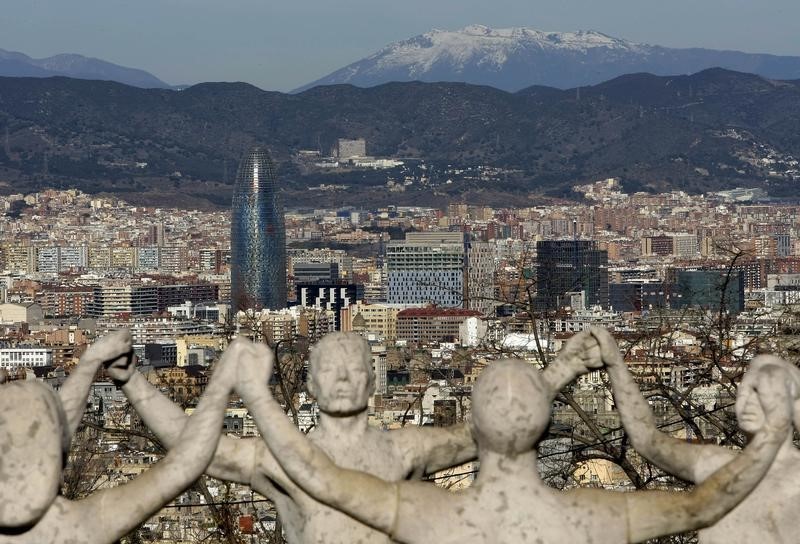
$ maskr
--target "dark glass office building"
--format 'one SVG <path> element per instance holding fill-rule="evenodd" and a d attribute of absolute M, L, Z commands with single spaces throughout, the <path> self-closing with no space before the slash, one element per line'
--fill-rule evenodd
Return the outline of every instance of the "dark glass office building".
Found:
<path fill-rule="evenodd" d="M 744 310 L 745 300 L 744 274 L 740 271 L 736 270 L 729 272 L 725 270 L 678 270 L 672 298 L 672 307 L 678 309 L 689 307 L 699 308 L 716 312 L 722 308 L 732 314 L 737 314 Z"/>
<path fill-rule="evenodd" d="M 239 165 L 235 184 L 232 207 L 231 252 L 231 309 L 235 311 L 249 309 L 278 309 L 286 307 L 287 295 L 286 270 L 285 228 L 283 207 L 277 192 L 274 163 L 266 149 L 255 147 L 248 152 Z"/>
<path fill-rule="evenodd" d="M 537 256 L 536 279 L 537 296 L 534 302 L 537 310 L 544 311 L 557 310 L 566 305 L 569 299 L 568 293 L 584 291 L 586 307 L 597 305 L 607 310 L 609 303 L 608 252 L 597 248 L 597 242 L 580 240 L 560 241 L 537 241 Z"/>

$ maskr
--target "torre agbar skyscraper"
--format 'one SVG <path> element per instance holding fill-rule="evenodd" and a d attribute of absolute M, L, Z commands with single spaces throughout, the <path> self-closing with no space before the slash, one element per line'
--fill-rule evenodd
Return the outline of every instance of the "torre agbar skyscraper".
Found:
<path fill-rule="evenodd" d="M 260 147 L 252 147 L 240 163 L 235 183 L 232 205 L 231 248 L 231 307 L 233 311 L 252 309 L 279 309 L 287 306 L 286 268 L 285 228 L 283 207 L 277 193 L 275 167 L 268 151 Z"/>

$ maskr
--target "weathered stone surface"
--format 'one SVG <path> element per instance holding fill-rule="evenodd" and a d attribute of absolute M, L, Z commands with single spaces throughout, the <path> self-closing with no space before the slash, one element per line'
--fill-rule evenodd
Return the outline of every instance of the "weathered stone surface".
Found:
<path fill-rule="evenodd" d="M 367 472 L 391 481 L 418 478 L 425 473 L 460 464 L 475 457 L 478 451 L 465 424 L 450 429 L 408 428 L 386 432 L 370 427 L 367 421 L 367 402 L 375 387 L 370 348 L 366 341 L 356 334 L 333 333 L 326 336 L 315 346 L 310 359 L 309 390 L 317 398 L 321 414 L 318 426 L 302 439 L 317 446 L 343 466 Z M 353 518 L 314 499 L 289 479 L 261 439 L 236 439 L 222 436 L 214 461 L 207 471 L 211 476 L 248 485 L 275 502 L 289 542 L 315 544 L 387 543 L 391 540 L 384 534 Z M 173 447 L 186 419 L 184 412 L 153 388 L 143 377 L 129 367 L 111 370 L 112 376 L 124 384 L 123 390 L 145 422 L 168 446 Z M 271 399 L 267 384 L 269 376 L 263 374 L 253 379 L 239 379 L 239 392 L 248 402 L 248 407 L 260 428 L 268 428 L 275 419 L 289 421 L 281 408 L 274 403 L 261 403 L 265 399 Z M 253 349 L 259 350 L 255 363 L 266 370 L 274 355 L 262 346 L 252 346 L 241 353 L 241 360 L 253 361 Z"/>
<path fill-rule="evenodd" d="M 768 480 L 728 519 L 703 534 L 706 542 L 794 541 L 791 529 L 797 487 L 790 475 L 799 458 L 789 433 L 791 415 L 800 413 L 800 372 L 774 357 L 757 358 L 740 388 L 737 410 L 743 429 L 753 435 L 748 447 L 738 454 L 717 448 L 692 446 L 662 435 L 655 429 L 649 409 L 625 367 L 616 345 L 604 330 L 574 336 L 553 364 L 541 372 L 521 360 L 494 361 L 481 375 L 473 390 L 472 423 L 448 429 L 409 428 L 385 433 L 367 426 L 366 407 L 373 385 L 369 346 L 359 336 L 337 333 L 323 339 L 312 354 L 310 387 L 322 410 L 319 428 L 308 437 L 299 432 L 270 394 L 267 385 L 274 358 L 268 347 L 237 339 L 227 348 L 192 418 L 151 387 L 134 369 L 129 333 L 112 334 L 91 346 L 59 395 L 37 382 L 0 382 L 0 543 L 111 543 L 136 527 L 195 480 L 205 470 L 217 477 L 247 483 L 276 501 L 291 543 L 443 542 L 544 543 L 580 542 L 603 543 L 633 542 L 711 525 L 744 500 L 769 469 Z M 537 471 L 537 445 L 549 423 L 552 399 L 563 384 L 606 363 L 623 421 L 644 453 L 663 466 L 700 483 L 692 493 L 616 493 L 586 488 L 561 493 L 544 485 Z M 57 496 L 65 450 L 79 422 L 91 380 L 101 364 L 118 381 L 146 421 L 171 448 L 167 457 L 134 481 L 75 502 Z M 225 404 L 234 385 L 249 406 L 264 440 L 219 439 Z M 478 450 L 482 467 L 474 486 L 454 494 L 429 484 L 407 480 L 473 458 Z"/>
<path fill-rule="evenodd" d="M 611 336 L 604 330 L 593 331 L 601 346 L 603 359 L 607 365 L 617 406 L 624 425 L 636 450 L 659 467 L 687 481 L 698 483 L 704 482 L 717 470 L 743 454 L 716 445 L 695 445 L 669 436 L 659 431 L 649 405 L 643 398 Z M 787 434 L 781 443 L 774 462 L 760 484 L 737 506 L 726 516 L 713 526 L 699 532 L 700 544 L 733 544 L 744 543 L 779 544 L 798 541 L 797 524 L 800 513 L 800 452 L 792 443 L 791 434 Z M 737 420 L 741 429 L 750 436 L 759 436 L 770 424 L 770 412 L 780 409 L 777 404 L 787 402 L 793 418 L 795 428 L 800 429 L 800 369 L 779 358 L 769 355 L 760 355 L 753 359 L 738 389 L 736 403 Z"/>
<path fill-rule="evenodd" d="M 428 484 L 407 481 L 390 482 L 362 472 L 337 466 L 324 452 L 309 441 L 285 418 L 276 418 L 260 428 L 266 442 L 291 479 L 313 497 L 363 521 L 401 542 L 468 542 L 517 543 L 580 542 L 603 543 L 636 542 L 663 535 L 705 527 L 717 521 L 747 495 L 766 472 L 788 434 L 790 408 L 785 383 L 780 376 L 768 376 L 759 385 L 766 422 L 742 453 L 711 475 L 691 493 L 664 493 L 652 492 L 618 493 L 585 488 L 561 493 L 545 486 L 536 470 L 537 445 L 549 423 L 551 402 L 556 392 L 547 376 L 521 360 L 506 360 L 492 363 L 481 375 L 474 387 L 472 429 L 480 451 L 481 470 L 474 485 L 462 493 L 452 493 Z M 265 413 L 276 408 L 273 400 L 249 390 L 249 384 L 264 382 L 269 373 L 260 360 L 271 360 L 267 351 L 259 345 L 253 357 L 239 359 L 239 388 L 250 406 Z M 575 356 L 560 362 L 578 370 L 582 364 Z M 570 372 L 563 372 L 556 384 Z"/>
<path fill-rule="evenodd" d="M 97 544 L 114 542 L 143 522 L 197 479 L 211 460 L 217 442 L 226 404 L 236 379 L 235 364 L 226 365 L 214 376 L 177 446 L 160 462 L 132 482 L 98 492 L 83 500 L 71 501 L 58 495 L 64 461 L 71 437 L 79 423 L 92 379 L 101 364 L 127 366 L 132 354 L 131 335 L 125 331 L 104 337 L 88 349 L 58 395 L 48 387 L 36 381 L 18 381 L 0 384 L 0 543 L 46 544 L 50 543 Z M 237 358 L 238 345 L 228 354 Z"/>

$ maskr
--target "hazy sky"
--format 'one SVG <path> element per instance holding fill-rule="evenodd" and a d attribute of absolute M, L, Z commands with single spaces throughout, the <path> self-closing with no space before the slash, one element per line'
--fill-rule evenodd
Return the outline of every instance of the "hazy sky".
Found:
<path fill-rule="evenodd" d="M 147 70 L 171 84 L 207 81 L 246 81 L 268 90 L 291 90 L 376 51 L 385 44 L 437 28 L 454 30 L 473 23 L 497 27 L 525 26 L 548 31 L 595 30 L 636 41 L 674 47 L 705 47 L 800 56 L 800 0 L 339 0 L 2 0 L 0 19 L 0 48 L 42 57 L 58 53 L 77 53 Z"/>

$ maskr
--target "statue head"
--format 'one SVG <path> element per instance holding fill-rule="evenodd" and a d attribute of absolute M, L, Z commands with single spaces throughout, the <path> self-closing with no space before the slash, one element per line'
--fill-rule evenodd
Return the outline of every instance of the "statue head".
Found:
<path fill-rule="evenodd" d="M 529 451 L 535 447 L 550 423 L 551 407 L 553 392 L 537 369 L 530 364 L 520 360 L 507 359 L 491 363 L 478 377 L 472 393 L 472 431 L 480 448 L 508 455 L 515 455 Z"/>
<path fill-rule="evenodd" d="M 368 402 L 375 389 L 375 383 L 370 346 L 364 338 L 356 334 L 336 332 L 324 336 L 312 349 L 310 357 L 310 371 L 308 381 L 309 392 L 315 397 L 322 411 L 329 414 L 346 416 L 362 412 L 367 408 Z"/>
<path fill-rule="evenodd" d="M 33 381 L 19 381 L 0 385 L 0 527 L 11 528 L 22 528 L 32 526 L 43 517 L 57 496 L 61 482 L 63 465 L 69 445 L 68 429 L 64 412 L 59 399 L 51 388 L 41 383 Z"/>
<path fill-rule="evenodd" d="M 751 362 L 738 388 L 736 403 L 736 413 L 739 427 L 748 434 L 754 434 L 765 424 L 765 417 L 763 409 L 759 401 L 757 384 L 760 373 L 769 368 L 778 369 L 784 373 L 793 407 L 793 420 L 795 428 L 800 429 L 800 369 L 786 361 L 774 355 L 758 355 Z"/>

